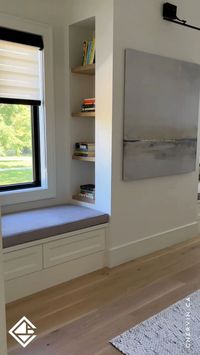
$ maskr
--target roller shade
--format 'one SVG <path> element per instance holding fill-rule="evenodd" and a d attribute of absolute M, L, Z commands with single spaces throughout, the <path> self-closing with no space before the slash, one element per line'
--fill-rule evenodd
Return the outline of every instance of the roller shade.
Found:
<path fill-rule="evenodd" d="M 2 33 L 0 33 L 0 98 L 0 102 L 3 102 L 16 99 L 36 101 L 39 105 L 41 102 L 41 78 L 40 71 L 41 53 L 40 48 L 36 46 L 13 42 L 2 39 Z"/>

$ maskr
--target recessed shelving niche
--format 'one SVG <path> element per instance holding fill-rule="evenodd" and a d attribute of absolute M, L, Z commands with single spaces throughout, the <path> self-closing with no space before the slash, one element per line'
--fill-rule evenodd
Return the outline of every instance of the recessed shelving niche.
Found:
<path fill-rule="evenodd" d="M 81 197 L 78 194 L 80 190 L 80 185 L 91 184 L 95 184 L 95 157 L 85 157 L 74 155 L 74 147 L 76 142 L 95 142 L 95 112 L 81 112 L 81 105 L 84 99 L 89 98 L 95 98 L 95 64 L 82 65 L 83 51 L 83 42 L 86 40 L 91 41 L 95 34 L 95 18 L 90 18 L 81 22 L 75 23 L 69 26 L 69 53 L 70 75 L 70 98 L 71 120 L 71 150 L 72 154 L 71 177 L 71 193 L 73 202 L 84 204 L 88 206 L 95 207 L 95 202 L 93 199 Z"/>

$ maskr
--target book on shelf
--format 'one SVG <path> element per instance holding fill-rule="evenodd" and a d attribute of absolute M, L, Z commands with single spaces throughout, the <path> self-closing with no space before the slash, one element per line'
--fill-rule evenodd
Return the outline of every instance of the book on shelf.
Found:
<path fill-rule="evenodd" d="M 86 103 L 82 104 L 82 107 L 85 108 L 94 108 L 95 110 L 95 104 L 89 103 L 84 104 Z"/>
<path fill-rule="evenodd" d="M 86 65 L 87 63 L 86 64 L 87 55 L 88 45 L 88 41 L 84 41 L 83 44 L 83 56 L 82 65 Z"/>
<path fill-rule="evenodd" d="M 95 39 L 94 37 L 91 43 L 90 54 L 89 59 L 89 63 L 87 64 L 93 64 L 95 61 Z"/>
<path fill-rule="evenodd" d="M 76 156 L 89 157 L 95 157 L 95 144 L 93 143 L 92 143 L 79 142 L 75 143 L 74 155 Z"/>
<path fill-rule="evenodd" d="M 84 185 L 80 185 L 80 190 L 83 191 L 95 191 L 95 185 L 93 184 L 86 184 Z"/>
<path fill-rule="evenodd" d="M 85 66 L 83 65 L 93 64 L 95 61 L 95 37 L 90 41 L 84 41 L 83 44 L 83 56 L 82 65 Z"/>
<path fill-rule="evenodd" d="M 95 151 L 95 143 L 82 142 L 78 142 L 76 143 L 75 144 L 75 150 L 90 151 Z"/>
<path fill-rule="evenodd" d="M 94 105 L 90 106 L 86 105 L 88 106 L 82 105 L 81 108 L 81 112 L 95 112 L 95 106 Z"/>
<path fill-rule="evenodd" d="M 78 192 L 78 196 L 84 198 L 88 198 L 94 200 L 95 200 L 95 194 L 91 193 L 84 193 L 80 192 L 79 194 Z"/>
<path fill-rule="evenodd" d="M 89 99 L 84 99 L 81 106 L 81 112 L 95 112 L 95 98 L 87 98 Z"/>
<path fill-rule="evenodd" d="M 91 51 L 92 41 L 89 41 L 88 44 L 87 55 L 86 60 L 86 64 L 90 64 L 90 57 Z"/>
<path fill-rule="evenodd" d="M 84 185 L 80 185 L 80 190 L 78 194 L 79 197 L 93 199 L 91 200 L 95 200 L 95 185 L 93 184 L 88 184 Z"/>
<path fill-rule="evenodd" d="M 86 98 L 83 100 L 83 104 L 95 104 L 95 98 Z"/>

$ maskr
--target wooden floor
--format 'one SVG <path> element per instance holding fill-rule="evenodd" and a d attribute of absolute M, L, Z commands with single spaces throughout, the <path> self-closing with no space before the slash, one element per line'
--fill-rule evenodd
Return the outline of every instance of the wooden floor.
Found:
<path fill-rule="evenodd" d="M 190 241 L 141 258 L 134 261 L 117 267 L 111 270 L 102 270 L 47 290 L 11 304 L 7 305 L 7 323 L 8 329 L 23 316 L 27 316 L 37 328 L 38 337 L 26 349 L 20 348 L 15 348 L 16 342 L 8 335 L 9 355 L 115 355 L 120 353 L 109 344 L 110 339 L 163 309 L 196 290 L 200 288 L 200 236 Z"/>

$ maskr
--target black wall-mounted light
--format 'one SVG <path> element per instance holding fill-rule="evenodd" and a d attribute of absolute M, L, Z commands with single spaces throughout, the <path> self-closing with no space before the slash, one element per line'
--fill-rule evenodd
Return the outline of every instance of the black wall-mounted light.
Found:
<path fill-rule="evenodd" d="M 200 28 L 198 27 L 187 24 L 187 22 L 186 20 L 182 20 L 177 17 L 177 6 L 167 2 L 163 4 L 163 19 L 174 23 L 200 31 Z"/>

